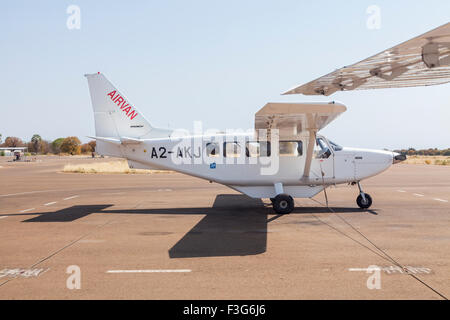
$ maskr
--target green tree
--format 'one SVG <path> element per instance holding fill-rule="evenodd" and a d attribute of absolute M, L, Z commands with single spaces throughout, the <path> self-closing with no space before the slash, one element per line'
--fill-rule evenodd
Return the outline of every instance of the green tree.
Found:
<path fill-rule="evenodd" d="M 72 155 L 79 154 L 81 153 L 80 146 L 81 142 L 80 141 L 77 137 L 73 136 L 63 139 L 65 140 L 62 143 L 60 148 L 62 152 L 68 153 Z"/>
<path fill-rule="evenodd" d="M 42 139 L 40 135 L 36 134 L 34 134 L 31 139 L 32 144 L 33 148 L 33 152 L 38 153 L 40 152 L 40 148 Z"/>
<path fill-rule="evenodd" d="M 63 143 L 64 139 L 65 138 L 57 138 L 59 139 L 55 139 L 51 144 L 51 151 L 55 154 L 59 154 L 61 151 L 61 144 Z"/>

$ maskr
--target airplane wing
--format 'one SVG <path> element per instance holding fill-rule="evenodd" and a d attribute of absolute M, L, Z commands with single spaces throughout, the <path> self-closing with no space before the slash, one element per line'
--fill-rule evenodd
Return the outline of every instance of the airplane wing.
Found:
<path fill-rule="evenodd" d="M 294 88 L 282 94 L 324 95 L 328 96 L 338 91 L 345 91 L 384 88 L 394 88 L 437 85 L 450 82 L 450 22 L 433 30 L 352 65 L 344 67 L 303 85 Z"/>
<path fill-rule="evenodd" d="M 333 102 L 329 103 L 268 103 L 255 114 L 255 128 L 259 140 L 262 140 L 259 134 L 259 130 L 263 129 L 267 130 L 265 134 L 268 136 L 263 140 L 270 140 L 272 129 L 278 129 L 279 140 L 296 139 L 301 134 L 309 133 L 308 141 L 305 164 L 302 174 L 305 179 L 309 178 L 313 152 L 317 132 L 322 129 L 335 119 L 342 113 L 346 111 L 346 107 L 343 104 Z"/>
<path fill-rule="evenodd" d="M 330 103 L 268 103 L 255 114 L 255 128 L 257 133 L 261 129 L 266 129 L 269 136 L 272 129 L 279 129 L 279 137 L 284 139 L 295 138 L 303 132 L 317 132 L 322 129 L 342 113 L 346 111 L 346 108 L 343 104 L 332 102 Z"/>

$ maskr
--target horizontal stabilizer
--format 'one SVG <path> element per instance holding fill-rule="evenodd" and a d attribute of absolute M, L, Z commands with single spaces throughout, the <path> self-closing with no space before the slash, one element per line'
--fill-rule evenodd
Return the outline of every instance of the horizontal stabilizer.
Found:
<path fill-rule="evenodd" d="M 98 137 L 88 136 L 89 138 L 102 141 L 120 145 L 120 144 L 124 145 L 131 144 L 138 144 L 143 142 L 145 140 L 127 137 L 114 138 L 108 137 Z"/>

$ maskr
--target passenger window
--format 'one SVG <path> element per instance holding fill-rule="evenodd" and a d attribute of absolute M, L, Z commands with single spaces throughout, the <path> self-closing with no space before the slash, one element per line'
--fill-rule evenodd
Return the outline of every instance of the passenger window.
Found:
<path fill-rule="evenodd" d="M 239 143 L 237 142 L 225 142 L 224 145 L 224 157 L 232 157 L 237 158 L 241 156 L 241 147 Z"/>
<path fill-rule="evenodd" d="M 246 156 L 249 157 L 258 157 L 260 154 L 260 146 L 259 142 L 246 142 Z"/>
<path fill-rule="evenodd" d="M 262 157 L 270 157 L 271 153 L 271 145 L 269 141 L 262 141 L 264 142 L 259 142 L 260 146 L 260 152 L 259 156 Z"/>
<path fill-rule="evenodd" d="M 246 156 L 249 157 L 269 157 L 270 155 L 270 143 L 266 141 L 262 142 L 246 142 Z"/>
<path fill-rule="evenodd" d="M 206 155 L 209 157 L 219 157 L 220 153 L 219 144 L 217 143 L 211 142 L 206 144 Z"/>
<path fill-rule="evenodd" d="M 280 153 L 279 151 L 280 156 L 289 156 L 293 157 L 298 156 L 302 156 L 303 152 L 303 150 L 302 141 L 280 141 L 279 143 L 279 147 Z"/>

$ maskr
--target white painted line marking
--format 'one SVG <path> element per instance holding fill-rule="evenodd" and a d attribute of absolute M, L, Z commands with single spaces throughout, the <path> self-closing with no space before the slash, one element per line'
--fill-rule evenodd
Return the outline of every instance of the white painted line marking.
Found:
<path fill-rule="evenodd" d="M 397 190 L 397 192 L 406 193 L 406 191 L 402 190 Z"/>
<path fill-rule="evenodd" d="M 446 200 L 438 198 L 437 198 L 432 199 L 438 201 L 442 202 L 446 202 L 447 204 L 448 200 Z"/>
<path fill-rule="evenodd" d="M 1 216 L 0 219 L 8 218 L 7 217 L 7 216 Z"/>
<path fill-rule="evenodd" d="M 104 240 L 100 240 L 102 239 L 97 240 L 93 239 L 93 240 L 86 239 L 84 240 L 80 240 L 79 243 L 102 243 L 106 241 Z"/>
<path fill-rule="evenodd" d="M 68 197 L 63 199 L 64 200 L 69 200 L 79 197 L 79 195 L 75 195 L 75 196 Z"/>
<path fill-rule="evenodd" d="M 381 268 L 377 267 L 379 268 L 371 268 L 373 269 L 365 268 L 349 268 L 348 271 L 353 271 L 362 272 L 360 271 L 367 272 L 369 269 L 369 271 L 372 270 L 381 270 Z"/>
<path fill-rule="evenodd" d="M 48 269 L 44 271 L 44 269 L 21 269 L 17 268 L 15 269 L 4 269 L 0 271 L 0 278 L 5 277 L 15 278 L 16 277 L 23 277 L 27 278 L 32 277 L 36 277 L 49 270 L 50 269 Z"/>
<path fill-rule="evenodd" d="M 164 269 L 156 270 L 158 269 L 154 270 L 108 270 L 107 273 L 184 273 L 191 272 L 191 270 L 189 269 Z"/>
<path fill-rule="evenodd" d="M 372 273 L 375 271 L 383 271 L 384 273 L 391 274 L 407 274 L 405 273 L 414 274 L 429 274 L 433 271 L 429 268 L 422 267 L 408 266 L 401 267 L 397 266 L 391 266 L 381 267 L 374 265 L 367 268 L 349 268 L 348 271 L 354 271 Z"/>
<path fill-rule="evenodd" d="M 30 209 L 21 210 L 20 213 L 22 213 L 30 211 L 36 209 L 34 208 L 28 208 Z"/>
<path fill-rule="evenodd" d="M 37 193 L 49 192 L 58 191 L 62 191 L 60 190 L 45 190 L 41 191 L 36 191 L 26 192 L 10 194 L 0 195 L 0 197 L 6 197 L 20 195 L 32 194 Z"/>
<path fill-rule="evenodd" d="M 424 195 L 422 194 L 414 193 L 413 195 L 420 197 L 424 197 Z"/>
<path fill-rule="evenodd" d="M 58 202 L 50 202 L 43 205 L 45 206 L 49 206 L 54 204 Z"/>

